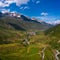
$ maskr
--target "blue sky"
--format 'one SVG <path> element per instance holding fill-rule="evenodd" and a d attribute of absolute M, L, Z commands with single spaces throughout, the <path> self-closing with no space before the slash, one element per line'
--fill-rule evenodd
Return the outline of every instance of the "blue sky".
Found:
<path fill-rule="evenodd" d="M 23 14 L 30 17 L 34 17 L 40 20 L 47 21 L 45 22 L 54 23 L 54 22 L 57 23 L 55 22 L 60 23 L 60 0 L 0 0 L 0 11 L 5 12 L 3 11 L 7 12 L 6 11 L 12 12 L 16 12 L 22 14 Z"/>

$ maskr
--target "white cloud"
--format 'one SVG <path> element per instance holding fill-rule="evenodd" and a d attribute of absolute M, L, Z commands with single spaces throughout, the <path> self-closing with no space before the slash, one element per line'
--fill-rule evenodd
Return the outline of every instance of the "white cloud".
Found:
<path fill-rule="evenodd" d="M 5 0 L 4 3 L 7 4 L 15 3 L 15 1 L 13 0 Z"/>
<path fill-rule="evenodd" d="M 24 6 L 26 7 L 20 7 L 21 10 L 29 9 L 29 6 Z"/>
<path fill-rule="evenodd" d="M 54 24 L 52 25 L 60 23 L 60 20 L 57 20 L 58 18 L 50 16 L 38 16 L 36 17 L 39 21 L 40 20 L 47 22 L 45 23 Z"/>
<path fill-rule="evenodd" d="M 14 0 L 4 0 L 6 1 L 2 0 L 4 1 L 1 0 L 0 3 L 0 7 L 6 7 L 7 5 L 7 8 L 10 4 L 14 3 Z"/>
<path fill-rule="evenodd" d="M 55 20 L 55 18 L 54 17 L 44 16 L 37 16 L 36 18 L 40 20 L 49 21 Z"/>
<path fill-rule="evenodd" d="M 17 6 L 19 6 L 23 4 L 26 4 L 30 1 L 28 0 L 14 0 Z"/>
<path fill-rule="evenodd" d="M 40 0 L 32 0 L 33 3 L 39 4 L 40 2 Z"/>
<path fill-rule="evenodd" d="M 60 18 L 55 17 L 51 16 L 33 16 L 37 19 L 39 20 L 37 21 L 45 21 L 45 22 L 53 25 L 60 24 Z"/>
<path fill-rule="evenodd" d="M 60 20 L 55 20 L 57 21 L 51 21 L 47 22 L 47 23 L 55 25 L 58 24 L 60 24 Z"/>
<path fill-rule="evenodd" d="M 24 9 L 24 7 L 20 7 L 20 9 Z"/>
<path fill-rule="evenodd" d="M 41 15 L 43 16 L 47 16 L 49 14 L 46 12 L 42 12 Z"/>
<path fill-rule="evenodd" d="M 0 7 L 10 6 L 8 5 L 10 4 L 6 4 L 2 2 L 0 2 Z"/>
<path fill-rule="evenodd" d="M 36 4 L 39 4 L 40 2 L 41 1 L 36 1 Z"/>
<path fill-rule="evenodd" d="M 30 0 L 1 0 L 0 3 L 0 7 L 3 7 L 8 6 L 13 3 L 16 3 L 17 6 L 19 6 L 23 4 L 27 4 Z"/>
<path fill-rule="evenodd" d="M 2 9 L 1 13 L 2 12 L 3 13 L 10 12 L 10 9 Z"/>
<path fill-rule="evenodd" d="M 29 9 L 29 7 L 27 6 L 25 6 L 24 9 Z"/>

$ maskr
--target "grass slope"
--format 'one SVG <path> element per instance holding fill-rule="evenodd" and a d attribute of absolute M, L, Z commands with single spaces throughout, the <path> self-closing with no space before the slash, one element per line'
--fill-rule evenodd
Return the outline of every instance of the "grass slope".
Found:
<path fill-rule="evenodd" d="M 43 32 L 35 32 L 38 34 L 30 36 L 30 41 L 29 39 L 30 44 L 26 46 L 25 47 L 22 43 L 21 45 L 21 42 L 17 42 L 15 41 L 14 43 L 6 44 L 0 44 L 0 59 L 3 60 L 14 60 L 12 59 L 17 60 L 42 60 L 43 58 L 43 52 L 44 52 L 44 60 L 55 60 L 54 52 L 56 48 L 54 49 L 53 47 L 55 46 L 51 47 L 52 45 L 52 44 L 48 44 L 53 40 L 49 40 L 51 39 L 47 36 L 45 36 Z M 23 34 L 21 38 L 19 38 L 19 41 L 22 37 L 22 41 L 25 37 L 26 39 L 27 34 L 26 36 L 25 32 L 18 31 L 14 31 L 16 33 L 18 32 L 20 35 Z M 42 50 L 45 48 L 46 48 L 44 51 Z M 12 31 L 10 31 L 10 32 L 14 32 Z M 59 50 L 60 48 L 60 47 L 58 48 Z M 54 43 L 54 41 L 52 42 L 53 43 Z M 4 29 L 4 31 L 5 31 L 5 30 Z M 14 40 L 15 40 L 15 39 L 14 38 Z M 56 43 L 57 42 L 55 42 L 55 43 Z M 58 45 L 58 44 L 57 43 L 57 45 Z"/>
<path fill-rule="evenodd" d="M 58 25 L 53 27 L 49 29 L 44 33 L 47 35 L 54 36 L 58 38 L 60 38 L 60 24 Z"/>

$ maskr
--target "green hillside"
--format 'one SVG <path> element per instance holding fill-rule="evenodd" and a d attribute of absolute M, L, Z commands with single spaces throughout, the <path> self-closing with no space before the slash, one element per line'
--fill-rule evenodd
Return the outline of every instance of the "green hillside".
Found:
<path fill-rule="evenodd" d="M 42 32 L 38 32 L 37 35 L 32 35 L 32 36 L 30 36 L 30 38 L 29 38 L 28 42 L 30 43 L 28 45 L 26 41 L 18 41 L 18 38 L 16 42 L 14 38 L 13 40 L 11 39 L 12 41 L 15 41 L 15 43 L 8 43 L 8 44 L 0 44 L 0 58 L 1 60 L 13 60 L 14 59 L 14 60 L 41 60 L 44 59 L 44 60 L 48 60 L 49 58 L 50 60 L 55 60 L 55 58 L 54 58 L 54 52 L 52 51 L 53 49 L 51 47 L 49 47 L 49 45 L 45 43 L 48 43 L 48 38 Z M 26 38 L 27 35 L 25 35 L 25 37 L 23 36 L 23 37 L 19 38 L 19 40 L 21 40 L 21 38 L 24 38 L 22 40 L 24 40 L 24 39 L 28 39 L 28 38 Z M 21 32 L 18 33 L 21 34 Z M 24 35 L 24 33 L 22 33 Z M 43 58 L 43 56 L 45 57 Z M 16 32 L 16 31 L 15 31 Z M 17 32 L 18 32 L 18 31 Z M 38 34 L 39 33 L 39 34 Z M 17 37 L 16 37 L 17 38 Z M 18 41 L 18 42 L 17 42 Z M 25 42 L 25 43 L 24 42 Z M 55 50 L 54 50 L 55 51 Z M 45 54 L 46 54 L 46 55 Z M 45 55 L 45 56 L 44 55 Z"/>
<path fill-rule="evenodd" d="M 60 24 L 58 25 L 53 27 L 49 29 L 44 33 L 47 35 L 54 36 L 58 38 L 60 38 Z"/>
<path fill-rule="evenodd" d="M 35 35 L 26 34 L 28 33 L 24 31 L 12 30 L 1 30 L 0 34 L 1 32 L 2 34 L 0 36 L 0 60 L 14 60 L 12 59 L 17 60 L 43 60 L 41 59 L 48 60 L 55 60 L 56 59 L 55 54 L 56 56 L 56 50 L 60 51 L 60 42 L 59 44 L 58 40 L 51 38 L 48 36 L 44 35 L 44 33 L 40 31 L 34 32 L 37 34 Z"/>
<path fill-rule="evenodd" d="M 52 48 L 60 50 L 60 24 L 57 25 L 45 31 L 45 35 L 50 37 L 50 39 L 49 44 L 50 44 Z"/>

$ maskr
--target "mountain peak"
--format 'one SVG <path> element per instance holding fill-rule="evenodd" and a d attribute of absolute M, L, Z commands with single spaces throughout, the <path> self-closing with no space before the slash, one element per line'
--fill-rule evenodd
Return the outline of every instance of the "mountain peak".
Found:
<path fill-rule="evenodd" d="M 15 12 L 3 12 L 5 13 L 1 12 L 0 13 L 1 14 L 2 14 L 6 16 L 15 17 L 19 17 L 17 18 L 21 17 L 21 14 L 19 14 Z"/>

